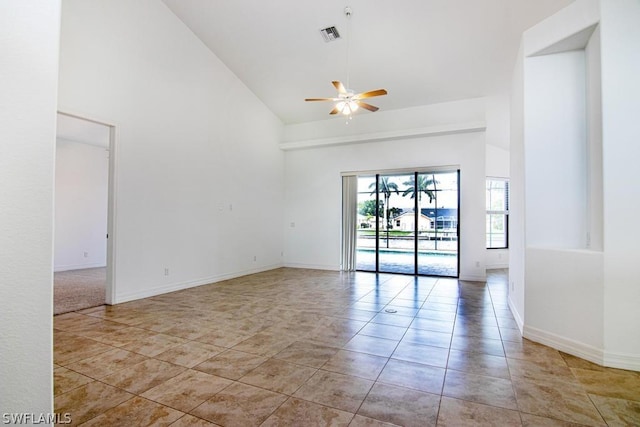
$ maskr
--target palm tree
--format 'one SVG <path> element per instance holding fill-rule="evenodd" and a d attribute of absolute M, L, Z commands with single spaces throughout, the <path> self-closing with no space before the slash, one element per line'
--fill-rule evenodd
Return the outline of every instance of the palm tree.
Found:
<path fill-rule="evenodd" d="M 378 188 L 379 192 L 383 194 L 384 198 L 383 217 L 383 223 L 386 229 L 386 241 L 387 249 L 389 246 L 389 200 L 391 196 L 392 192 L 399 194 L 399 192 L 397 184 L 390 182 L 388 177 L 382 176 L 380 179 Z M 370 184 L 369 188 L 374 190 L 370 193 L 372 195 L 376 193 L 376 182 Z"/>
<path fill-rule="evenodd" d="M 403 182 L 403 185 L 407 186 L 407 187 L 401 196 L 405 197 L 409 194 L 411 199 L 415 198 L 417 193 L 418 201 L 418 208 L 421 204 L 422 193 L 426 194 L 429 198 L 429 203 L 431 203 L 435 197 L 434 190 L 428 189 L 432 184 L 435 190 L 435 185 L 437 182 L 432 174 L 432 178 L 428 178 L 426 175 L 418 174 L 417 186 L 415 183 L 415 179 L 413 174 L 408 181 Z"/>
<path fill-rule="evenodd" d="M 418 173 L 417 186 L 415 182 L 415 176 L 411 175 L 408 181 L 403 182 L 403 186 L 407 186 L 402 195 L 403 197 L 410 196 L 411 200 L 417 198 L 418 202 L 417 205 L 418 207 L 416 215 L 420 218 L 421 212 L 421 201 L 423 192 L 429 197 L 429 204 L 433 201 L 436 196 L 435 189 L 438 182 L 435 180 L 435 176 L 432 174 L 430 179 L 427 175 L 419 174 Z M 428 188 L 433 185 L 433 190 Z"/>

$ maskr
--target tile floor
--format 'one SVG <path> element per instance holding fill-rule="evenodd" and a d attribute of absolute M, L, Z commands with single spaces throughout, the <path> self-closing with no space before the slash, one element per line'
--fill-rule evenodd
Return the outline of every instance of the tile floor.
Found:
<path fill-rule="evenodd" d="M 170 425 L 175 426 L 343 426 L 437 426 L 489 425 L 508 426 L 640 425 L 640 372 L 607 369 L 521 338 L 506 303 L 507 271 L 492 271 L 485 283 L 423 277 L 281 269 L 110 307 L 99 307 L 54 317 L 54 374 L 55 412 L 70 413 L 75 425 L 106 426 Z"/>

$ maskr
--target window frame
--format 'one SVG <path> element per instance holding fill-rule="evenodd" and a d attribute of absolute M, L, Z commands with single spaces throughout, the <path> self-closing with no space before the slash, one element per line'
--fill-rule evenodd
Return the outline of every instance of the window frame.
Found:
<path fill-rule="evenodd" d="M 504 210 L 500 210 L 488 209 L 490 204 L 488 199 L 485 200 L 486 208 L 486 212 L 485 217 L 486 221 L 489 221 L 490 215 L 504 215 L 504 246 L 490 246 L 491 236 L 499 233 L 491 233 L 490 226 L 489 229 L 485 229 L 485 245 L 487 250 L 504 249 L 509 249 L 509 224 L 510 188 L 509 178 L 499 177 L 487 177 L 485 183 L 485 196 L 490 191 L 489 186 L 489 182 L 503 182 L 505 195 L 504 206 Z"/>

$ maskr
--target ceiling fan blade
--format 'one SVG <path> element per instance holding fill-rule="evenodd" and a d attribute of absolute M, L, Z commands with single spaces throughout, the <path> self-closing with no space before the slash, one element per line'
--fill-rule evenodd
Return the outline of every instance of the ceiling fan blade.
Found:
<path fill-rule="evenodd" d="M 388 93 L 385 89 L 377 89 L 379 90 L 375 90 L 362 93 L 354 95 L 353 99 L 361 99 L 385 95 Z"/>
<path fill-rule="evenodd" d="M 335 101 L 340 100 L 337 98 L 306 98 L 305 101 Z"/>
<path fill-rule="evenodd" d="M 360 101 L 357 100 L 356 102 L 358 106 L 359 106 L 373 112 L 374 112 L 380 109 L 379 108 L 375 106 L 368 104 L 364 102 Z"/>
<path fill-rule="evenodd" d="M 337 90 L 339 94 L 346 94 L 347 92 L 347 91 L 344 86 L 340 81 L 332 81 L 332 83 Z"/>
<path fill-rule="evenodd" d="M 334 107 L 329 114 L 332 115 L 334 115 L 340 112 L 341 111 L 337 108 L 339 107 Z"/>

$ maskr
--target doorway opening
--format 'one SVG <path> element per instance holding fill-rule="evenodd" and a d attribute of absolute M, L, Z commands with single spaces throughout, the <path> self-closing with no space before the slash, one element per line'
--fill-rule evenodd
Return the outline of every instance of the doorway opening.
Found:
<path fill-rule="evenodd" d="M 57 116 L 55 188 L 54 277 L 54 315 L 113 303 L 113 278 L 113 181 L 115 128 L 111 125 L 65 113 L 59 112 Z"/>
<path fill-rule="evenodd" d="M 395 173 L 380 173 L 357 176 L 357 210 L 355 256 L 355 269 L 364 271 L 450 277 L 458 277 L 459 267 L 459 170 L 454 170 L 440 171 L 415 171 Z"/>

